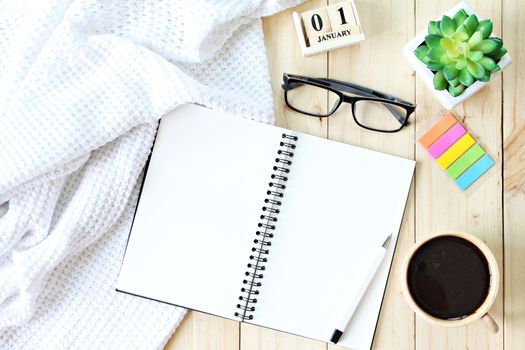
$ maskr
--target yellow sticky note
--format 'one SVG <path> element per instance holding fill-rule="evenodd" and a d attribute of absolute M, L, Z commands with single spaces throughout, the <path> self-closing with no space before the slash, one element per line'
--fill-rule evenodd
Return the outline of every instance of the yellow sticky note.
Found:
<path fill-rule="evenodd" d="M 446 151 L 437 159 L 437 163 L 444 169 L 446 169 L 458 158 L 464 153 L 473 145 L 475 144 L 475 141 L 470 134 L 467 133 L 459 139 Z"/>

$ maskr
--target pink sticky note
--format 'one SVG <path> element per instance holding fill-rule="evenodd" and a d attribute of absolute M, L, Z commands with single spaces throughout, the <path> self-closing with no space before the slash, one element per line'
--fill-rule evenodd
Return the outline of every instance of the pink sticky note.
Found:
<path fill-rule="evenodd" d="M 465 128 L 459 123 L 457 123 L 453 126 L 428 148 L 428 151 L 435 160 L 467 132 Z"/>

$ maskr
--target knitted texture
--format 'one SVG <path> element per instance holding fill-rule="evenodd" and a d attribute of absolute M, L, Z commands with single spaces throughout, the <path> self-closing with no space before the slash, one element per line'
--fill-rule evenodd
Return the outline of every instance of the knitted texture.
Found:
<path fill-rule="evenodd" d="M 0 348 L 95 348 L 152 349 L 162 347 L 183 316 L 183 309 L 117 293 L 114 288 L 134 212 L 144 165 L 150 152 L 159 118 L 182 103 L 195 102 L 264 122 L 273 122 L 272 101 L 260 18 L 297 3 L 297 0 L 279 1 L 145 0 L 39 0 L 35 1 L 1 0 L 0 5 L 0 156 Z"/>

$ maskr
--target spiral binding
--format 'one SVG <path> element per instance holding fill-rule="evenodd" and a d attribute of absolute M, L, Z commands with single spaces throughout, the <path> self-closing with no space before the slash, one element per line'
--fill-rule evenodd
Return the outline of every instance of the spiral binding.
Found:
<path fill-rule="evenodd" d="M 274 232 L 280 211 L 279 207 L 281 206 L 292 160 L 298 137 L 296 136 L 283 133 L 280 148 L 277 152 L 277 156 L 269 184 L 269 187 L 266 193 L 268 197 L 264 200 L 264 204 L 258 225 L 258 229 L 255 233 L 256 237 L 253 241 L 254 245 L 251 250 L 252 254 L 249 257 L 250 261 L 247 265 L 248 270 L 245 273 L 245 277 L 239 298 L 240 302 L 236 305 L 237 311 L 233 314 L 243 321 L 250 320 L 254 318 L 253 314 L 256 308 L 257 296 L 261 292 L 258 288 L 262 286 L 263 273 L 266 269 L 267 256 L 270 254 L 271 240 L 274 236 Z"/>

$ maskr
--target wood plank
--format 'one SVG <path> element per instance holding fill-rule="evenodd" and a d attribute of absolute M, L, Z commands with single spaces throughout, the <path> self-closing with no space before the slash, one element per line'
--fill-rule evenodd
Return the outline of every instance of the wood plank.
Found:
<path fill-rule="evenodd" d="M 406 42 L 414 36 L 414 4 L 412 0 L 401 0 L 394 2 L 356 0 L 356 7 L 367 39 L 363 43 L 329 52 L 329 74 L 330 78 L 351 82 L 383 91 L 410 101 L 414 101 L 414 77 L 412 71 L 403 58 L 401 51 Z M 414 198 L 411 193 L 405 214 L 396 251 L 374 342 L 374 349 L 414 349 L 414 316 L 402 294 L 401 279 L 401 267 L 405 255 L 414 242 Z M 366 130 L 359 127 L 353 119 L 350 104 L 342 107 L 329 119 L 329 138 L 335 140 L 412 159 L 414 158 L 414 125 L 397 133 L 387 134 Z M 337 346 L 329 345 L 329 349 L 344 349 Z"/>
<path fill-rule="evenodd" d="M 525 38 L 525 11 L 521 0 L 503 0 L 503 40 L 512 57 L 513 63 L 503 72 L 503 95 L 504 103 L 503 107 L 504 155 L 504 231 L 505 272 L 504 276 L 505 298 L 505 335 L 504 344 L 506 349 L 515 349 L 522 348 L 525 343 L 525 280 L 523 270 L 525 263 L 525 221 L 523 215 L 525 207 L 525 101 L 522 96 L 525 89 L 525 49 L 523 45 Z"/>
<path fill-rule="evenodd" d="M 317 341 L 306 338 L 293 335 L 253 325 L 243 324 L 242 323 L 240 349 L 259 350 L 276 349 L 291 350 L 325 350 L 327 345 L 323 342 Z"/>
<path fill-rule="evenodd" d="M 314 0 L 263 19 L 263 28 L 274 101 L 274 110 L 276 121 L 276 125 L 282 127 L 322 137 L 327 137 L 327 123 L 325 119 L 308 116 L 290 110 L 286 105 L 281 85 L 283 73 L 288 73 L 311 76 L 327 76 L 327 54 L 321 54 L 310 57 L 303 57 L 299 45 L 292 19 L 292 12 L 296 11 L 299 13 L 327 5 L 326 0 Z M 305 95 L 303 99 L 305 107 L 313 110 L 317 109 L 325 111 L 327 107 L 326 96 L 311 96 Z"/>
<path fill-rule="evenodd" d="M 499 264 L 503 267 L 502 254 L 502 206 L 501 202 L 502 188 L 501 174 L 485 177 L 479 188 L 470 197 L 458 190 L 454 184 L 424 150 L 416 146 L 416 157 L 418 164 L 416 174 L 416 235 L 418 239 L 435 232 L 450 229 L 455 229 L 473 234 L 482 239 L 493 251 Z M 501 76 L 497 76 L 483 89 L 456 110 L 456 114 L 464 121 L 468 129 L 476 136 L 496 160 L 501 161 Z M 416 324 L 416 343 L 418 349 L 501 349 L 503 345 L 503 331 L 496 334 L 489 334 L 480 322 L 461 328 L 447 329 L 431 325 L 417 317 Z M 430 91 L 420 80 L 416 80 L 416 94 L 418 106 L 417 123 L 416 127 L 419 131 L 429 129 L 424 124 L 442 108 Z M 437 2 L 416 0 L 416 32 L 422 30 L 429 20 L 433 20 L 450 8 L 457 4 L 457 0 L 448 0 Z M 501 23 L 500 18 L 501 8 L 498 0 L 472 1 L 471 5 L 477 10 L 481 18 L 491 18 L 494 22 L 494 32 L 500 34 Z M 503 326 L 503 292 L 500 292 L 491 312 L 500 326 Z"/>
<path fill-rule="evenodd" d="M 229 320 L 194 311 L 189 311 L 180 325 L 172 337 L 166 345 L 164 350 L 177 350 L 181 349 L 188 350 L 212 349 L 219 350 L 232 350 L 239 349 L 239 323 L 234 321 Z"/>
<path fill-rule="evenodd" d="M 327 137 L 327 122 L 323 119 L 306 116 L 293 111 L 286 107 L 281 86 L 283 72 L 314 76 L 326 76 L 327 72 L 326 54 L 322 54 L 312 57 L 304 58 L 300 50 L 292 19 L 292 11 L 302 12 L 310 9 L 314 9 L 326 5 L 326 0 L 308 1 L 302 5 L 263 19 L 263 28 L 269 64 L 269 68 L 274 100 L 274 109 L 276 120 L 276 125 L 322 137 Z M 243 323 L 241 327 L 240 339 L 241 349 L 307 349 L 318 350 L 326 348 L 326 344 L 290 334 L 245 324 Z M 305 94 L 300 102 L 306 107 L 325 111 L 327 107 L 326 96 L 314 96 Z"/>

